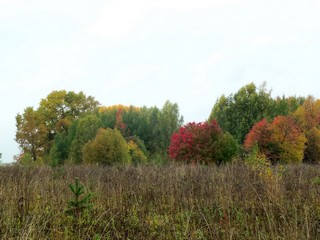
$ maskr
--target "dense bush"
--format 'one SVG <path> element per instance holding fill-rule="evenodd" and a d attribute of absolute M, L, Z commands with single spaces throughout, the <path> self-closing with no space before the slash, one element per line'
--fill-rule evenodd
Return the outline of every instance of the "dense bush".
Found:
<path fill-rule="evenodd" d="M 180 128 L 178 132 L 173 134 L 171 140 L 171 144 L 169 148 L 169 154 L 171 159 L 179 160 L 190 163 L 214 163 L 219 164 L 230 161 L 235 154 L 237 150 L 236 143 L 230 134 L 223 134 L 223 133 L 217 122 L 213 120 L 211 123 L 203 122 L 205 123 L 190 123 Z"/>
<path fill-rule="evenodd" d="M 127 144 L 125 140 L 121 134 L 117 129 L 109 129 L 111 128 L 105 129 L 99 129 L 95 138 L 84 145 L 83 150 L 83 156 L 84 162 L 89 163 L 96 163 L 104 165 L 111 165 L 116 164 L 125 165 L 130 163 L 130 157 L 128 148 Z"/>
<path fill-rule="evenodd" d="M 257 144 L 260 150 L 271 162 L 276 163 L 298 163 L 302 162 L 304 156 L 305 144 L 307 140 L 304 134 L 296 123 L 292 117 L 278 116 L 270 123 L 265 119 L 262 120 L 253 126 L 253 127 L 247 136 L 244 145 L 246 150 L 250 150 Z"/>

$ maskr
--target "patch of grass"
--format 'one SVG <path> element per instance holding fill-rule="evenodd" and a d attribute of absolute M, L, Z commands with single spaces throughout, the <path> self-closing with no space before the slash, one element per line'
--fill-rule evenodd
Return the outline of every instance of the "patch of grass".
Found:
<path fill-rule="evenodd" d="M 169 164 L 164 166 L 116 167 L 82 166 L 67 166 L 54 169 L 45 166 L 33 168 L 6 166 L 0 168 L 0 239 L 7 239 L 294 239 L 320 239 L 320 186 L 319 181 L 320 167 L 313 165 L 286 166 L 285 171 L 273 166 L 272 172 L 278 175 L 275 182 L 261 174 L 261 168 L 253 168 L 245 164 L 237 163 L 219 167 L 213 166 L 189 166 Z M 69 201 L 76 196 L 69 190 L 69 185 L 75 178 L 79 179 L 77 184 L 96 196 L 91 199 L 92 208 L 80 217 L 75 228 L 74 216 L 65 214 Z"/>

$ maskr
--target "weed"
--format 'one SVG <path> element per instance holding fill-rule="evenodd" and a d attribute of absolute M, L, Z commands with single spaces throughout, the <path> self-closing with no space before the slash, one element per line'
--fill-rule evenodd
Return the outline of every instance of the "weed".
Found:
<path fill-rule="evenodd" d="M 320 228 L 319 187 L 320 166 L 314 165 L 287 166 L 283 172 L 278 166 L 268 166 L 274 176 L 278 176 L 275 182 L 260 176 L 260 169 L 241 163 L 236 163 L 218 167 L 214 166 L 196 167 L 172 164 L 161 166 L 115 167 L 83 166 L 65 166 L 59 170 L 44 166 L 38 167 L 5 166 L 0 168 L 0 239 L 153 239 L 250 239 L 293 239 L 320 239 L 319 232 Z M 90 193 L 95 193 L 94 199 Z"/>

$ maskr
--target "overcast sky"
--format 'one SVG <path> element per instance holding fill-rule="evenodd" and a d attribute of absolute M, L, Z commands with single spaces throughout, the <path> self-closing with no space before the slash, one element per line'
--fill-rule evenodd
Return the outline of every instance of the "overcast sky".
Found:
<path fill-rule="evenodd" d="M 162 106 L 166 100 L 177 102 L 186 121 L 206 121 L 217 98 L 224 94 L 229 95 L 250 82 L 260 85 L 263 81 L 267 81 L 267 88 L 273 90 L 273 95 L 311 95 L 320 98 L 320 0 L 114 0 L 0 0 L 0 77 L 1 81 L 0 150 L 3 154 L 2 162 L 10 162 L 15 154 L 20 152 L 14 140 L 15 134 L 15 116 L 29 106 L 37 108 L 40 100 L 54 90 L 82 91 L 93 96 L 104 105 L 120 104 L 142 106 Z"/>

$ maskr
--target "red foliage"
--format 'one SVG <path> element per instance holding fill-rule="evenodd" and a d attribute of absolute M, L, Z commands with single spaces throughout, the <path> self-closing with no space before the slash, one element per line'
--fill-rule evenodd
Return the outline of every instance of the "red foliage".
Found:
<path fill-rule="evenodd" d="M 254 125 L 251 130 L 246 137 L 244 144 L 245 148 L 245 149 L 249 150 L 250 149 L 255 145 L 258 144 L 260 150 L 266 149 L 269 142 L 270 142 L 271 136 L 271 124 L 265 119 L 262 120 Z"/>
<path fill-rule="evenodd" d="M 292 117 L 284 116 L 278 116 L 273 120 L 272 125 L 273 133 L 278 135 L 274 136 L 274 137 L 280 140 L 289 142 L 294 143 L 301 134 L 301 130 L 300 129 L 293 118 Z"/>
<path fill-rule="evenodd" d="M 126 124 L 123 121 L 123 109 L 121 108 L 119 108 L 116 113 L 116 120 L 114 128 L 116 128 L 123 134 L 121 135 L 125 135 L 126 128 Z"/>
<path fill-rule="evenodd" d="M 271 162 L 276 163 L 280 161 L 288 163 L 293 162 L 299 162 L 303 159 L 304 146 L 306 139 L 303 133 L 295 121 L 292 117 L 284 116 L 277 116 L 270 125 L 266 119 L 264 119 L 256 124 L 255 124 L 247 136 L 244 145 L 245 149 L 248 150 L 252 149 L 257 143 L 259 149 Z"/>
<path fill-rule="evenodd" d="M 214 146 L 214 142 L 223 134 L 221 129 L 215 120 L 210 123 L 210 124 L 206 122 L 202 123 L 196 123 L 192 122 L 180 128 L 178 132 L 173 134 L 171 140 L 171 144 L 169 148 L 169 155 L 171 159 L 182 160 L 189 162 L 202 162 L 200 161 L 208 162 L 213 160 L 214 153 L 215 151 Z"/>
<path fill-rule="evenodd" d="M 177 159 L 183 159 L 187 160 L 188 159 L 193 158 L 192 153 L 193 152 L 188 150 L 191 149 L 194 144 L 194 139 L 193 134 L 192 132 L 187 130 L 187 128 L 183 127 L 181 127 L 178 133 L 174 133 L 171 138 L 171 144 L 169 148 L 169 154 L 170 158 Z"/>

